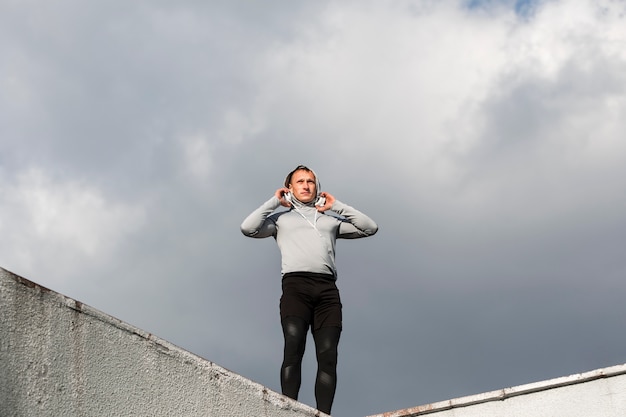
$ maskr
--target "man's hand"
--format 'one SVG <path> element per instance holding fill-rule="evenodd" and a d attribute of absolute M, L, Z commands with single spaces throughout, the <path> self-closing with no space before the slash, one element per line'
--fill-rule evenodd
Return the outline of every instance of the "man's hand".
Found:
<path fill-rule="evenodd" d="M 322 192 L 321 194 L 320 192 L 320 196 L 325 198 L 325 204 L 322 206 L 318 206 L 316 207 L 319 212 L 323 212 L 330 209 L 334 203 L 335 201 L 335 197 L 330 194 L 326 192 Z"/>
<path fill-rule="evenodd" d="M 291 207 L 291 203 L 285 200 L 284 197 L 285 194 L 290 192 L 291 191 L 287 188 L 284 187 L 280 188 L 275 192 L 275 196 L 279 199 L 281 205 L 288 208 Z"/>

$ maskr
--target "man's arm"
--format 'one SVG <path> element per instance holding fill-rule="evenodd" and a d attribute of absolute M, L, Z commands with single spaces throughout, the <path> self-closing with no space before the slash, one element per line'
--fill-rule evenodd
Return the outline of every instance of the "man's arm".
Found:
<path fill-rule="evenodd" d="M 370 218 L 366 215 L 352 207 L 333 198 L 334 201 L 330 210 L 340 215 L 345 219 L 341 224 L 338 231 L 338 238 L 344 238 L 348 239 L 366 237 L 374 235 L 378 230 L 378 225 Z"/>
<path fill-rule="evenodd" d="M 275 209 L 281 205 L 281 202 L 275 195 L 267 201 L 248 216 L 242 223 L 240 227 L 241 231 L 245 236 L 257 238 L 264 238 L 276 235 L 276 225 L 269 217 Z"/>

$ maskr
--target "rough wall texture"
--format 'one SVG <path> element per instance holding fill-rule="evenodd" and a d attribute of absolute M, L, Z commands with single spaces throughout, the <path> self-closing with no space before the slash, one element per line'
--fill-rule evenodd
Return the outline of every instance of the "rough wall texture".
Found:
<path fill-rule="evenodd" d="M 54 292 L 0 268 L 0 417 L 158 416 L 237 417 L 311 417 L 324 415 L 308 406 L 298 403 L 138 329 L 77 301 Z M 556 379 L 377 415 L 372 417 L 416 417 L 425 415 L 436 417 L 626 417 L 626 364 Z"/>
<path fill-rule="evenodd" d="M 308 406 L 298 403 L 138 329 L 77 301 L 54 292 L 0 268 L 0 417 L 37 416 L 41 417 L 116 416 L 295 417 L 311 417 L 324 415 Z"/>

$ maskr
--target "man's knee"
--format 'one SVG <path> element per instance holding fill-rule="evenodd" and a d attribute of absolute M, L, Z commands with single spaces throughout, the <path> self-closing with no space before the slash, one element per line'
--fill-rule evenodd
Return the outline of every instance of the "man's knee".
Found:
<path fill-rule="evenodd" d="M 333 368 L 336 366 L 338 353 L 338 345 L 341 329 L 334 327 L 330 327 L 326 328 L 321 328 L 315 332 L 314 337 L 316 345 L 316 351 L 318 363 L 320 366 Z"/>
<path fill-rule="evenodd" d="M 308 329 L 308 325 L 305 320 L 298 317 L 288 317 L 283 319 L 282 323 L 285 345 L 285 353 L 293 355 L 302 356 L 304 353 Z"/>

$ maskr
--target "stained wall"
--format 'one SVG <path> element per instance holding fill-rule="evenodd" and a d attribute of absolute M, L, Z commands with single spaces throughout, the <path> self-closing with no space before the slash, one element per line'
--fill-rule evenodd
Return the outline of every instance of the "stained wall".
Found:
<path fill-rule="evenodd" d="M 41 417 L 128 416 L 281 417 L 310 417 L 324 415 L 311 408 L 285 397 L 230 371 L 80 302 L 50 290 L 0 268 L 0 417 L 35 416 Z"/>

